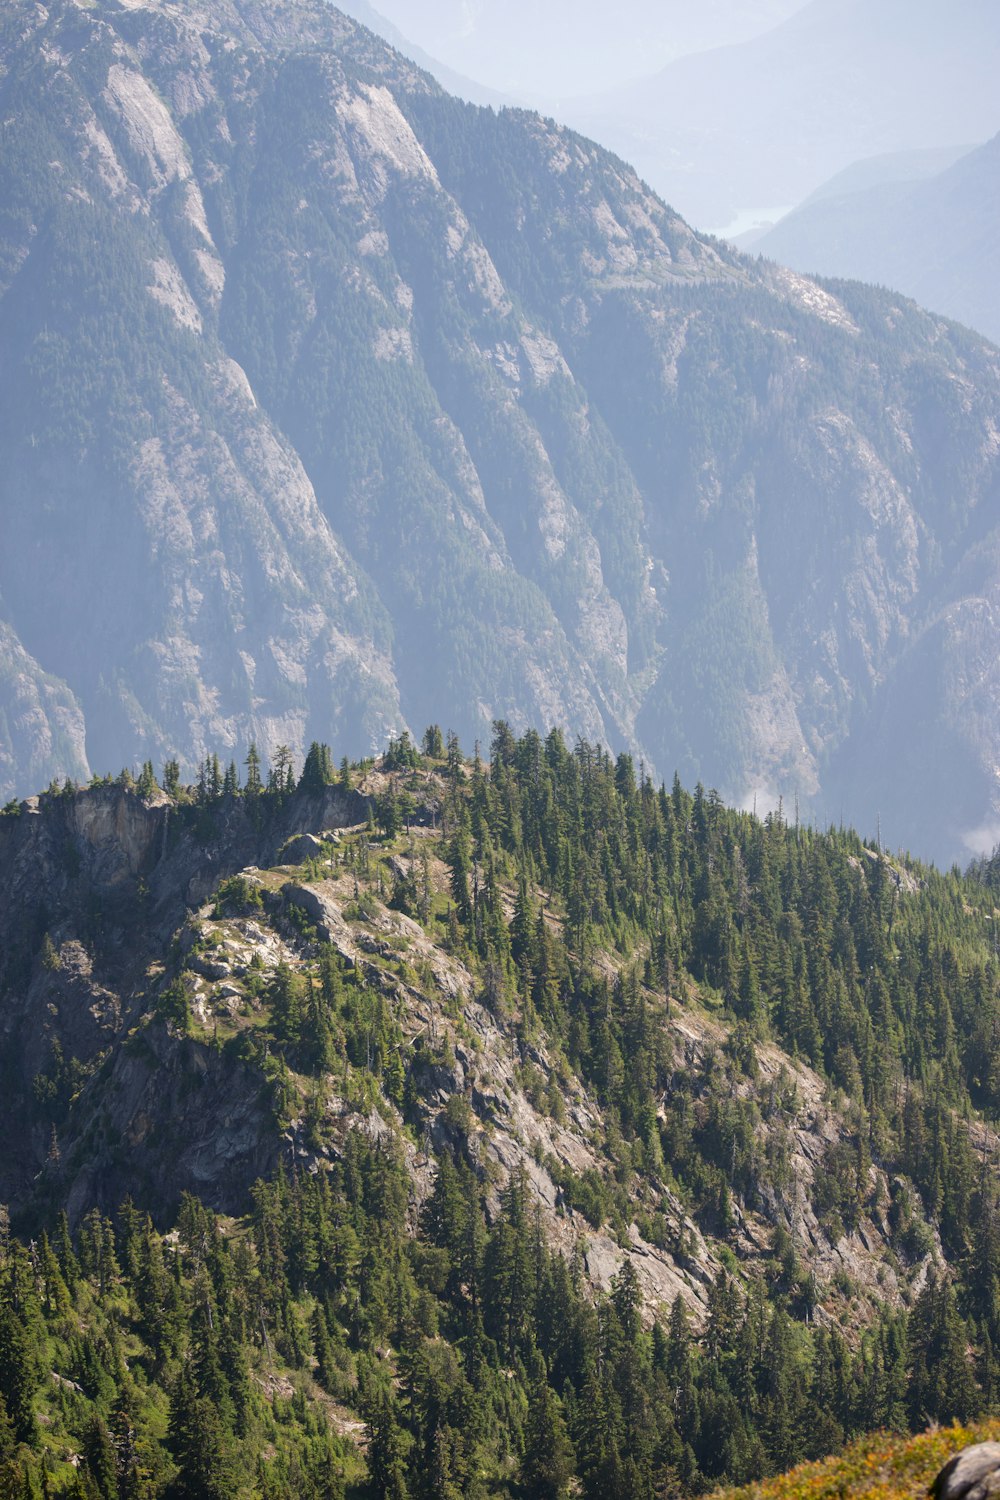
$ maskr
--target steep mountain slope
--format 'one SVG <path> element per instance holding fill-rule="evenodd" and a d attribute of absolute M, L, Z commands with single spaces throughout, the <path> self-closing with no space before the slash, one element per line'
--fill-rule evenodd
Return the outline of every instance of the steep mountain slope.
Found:
<path fill-rule="evenodd" d="M 33 777 L 35 784 L 42 784 L 58 768 L 66 767 L 66 773 L 75 779 L 88 775 L 85 720 L 80 706 L 65 683 L 48 676 L 25 650 L 9 625 L 0 621 L 0 783 L 6 792 Z"/>
<path fill-rule="evenodd" d="M 779 223 L 753 246 L 755 251 L 800 269 L 876 282 L 899 289 L 931 308 L 977 329 L 995 342 L 1000 342 L 1000 301 L 995 272 L 996 248 L 1000 234 L 1000 135 L 923 183 L 900 181 L 807 203 Z"/>
<path fill-rule="evenodd" d="M 123 1488 L 136 1500 L 343 1500 L 345 1495 L 565 1500 L 574 1473 L 585 1500 L 627 1500 L 757 1479 L 876 1427 L 913 1428 L 990 1408 L 1000 1319 L 997 1108 L 1000 1103 L 1000 969 L 993 941 L 997 869 L 963 877 L 888 858 L 847 831 L 823 833 L 727 810 L 713 795 L 637 781 L 630 758 L 497 724 L 488 767 L 429 728 L 422 755 L 404 735 L 379 763 L 333 768 L 317 744 L 297 787 L 284 770 L 242 790 L 210 760 L 197 787 L 157 788 L 151 774 L 46 794 L 0 816 L 0 1201 L 0 1258 L 0 1485 L 85 1500 Z"/>
<path fill-rule="evenodd" d="M 303 1133 L 312 1079 L 342 1089 L 326 1122 L 361 1127 L 372 1104 L 440 1145 L 457 1119 L 456 1092 L 470 1103 L 484 1182 L 499 1185 L 520 1164 L 556 1241 L 580 1240 L 591 1279 L 603 1288 L 630 1254 L 650 1306 L 682 1296 L 699 1317 L 725 1241 L 750 1270 L 765 1268 L 772 1229 L 782 1223 L 833 1308 L 849 1272 L 856 1315 L 867 1318 L 922 1284 L 927 1253 L 964 1244 L 971 1141 L 995 1148 L 983 1124 L 943 1126 L 951 1106 L 991 1110 L 998 1096 L 996 960 L 989 945 L 995 871 L 963 880 L 892 862 L 847 833 L 823 835 L 726 811 L 715 798 L 636 783 L 631 760 L 530 732 L 519 741 L 498 724 L 491 766 L 419 754 L 404 735 L 383 760 L 324 774 L 318 757 L 297 784 L 270 777 L 267 790 L 219 791 L 210 768 L 197 788 L 135 788 L 126 778 L 38 797 L 0 816 L 0 1025 L 2 1040 L 0 1199 L 27 1223 L 63 1206 L 74 1221 L 93 1206 L 109 1212 L 128 1194 L 163 1221 L 189 1188 L 222 1212 L 243 1212 L 254 1179 L 273 1172 L 284 1153 L 317 1170 L 316 1141 Z M 905 1170 L 926 1199 L 931 1226 L 910 1232 L 915 1205 L 886 1217 Z M 619 1134 L 632 1142 L 635 1173 L 614 1183 Z M 844 1178 L 863 1126 L 876 1159 Z M 934 1142 L 914 1125 L 913 1108 L 936 1120 Z M 427 1185 L 411 1160 L 417 1197 Z"/>
<path fill-rule="evenodd" d="M 914 183 L 934 177 L 945 171 L 975 148 L 975 142 L 960 146 L 934 147 L 868 157 L 853 163 L 817 188 L 805 202 L 811 203 L 832 197 L 842 197 L 882 185 L 909 181 Z"/>
<path fill-rule="evenodd" d="M 823 1197 L 826 1167 L 854 1138 L 849 1101 L 834 1099 L 810 1064 L 762 1041 L 742 1074 L 719 1004 L 684 977 L 677 986 L 690 999 L 673 1016 L 651 983 L 642 1000 L 660 1037 L 651 1043 L 669 1099 L 713 1113 L 720 1090 L 735 1101 L 735 1120 L 708 1125 L 700 1149 L 711 1160 L 714 1130 L 734 1128 L 730 1222 L 721 1240 L 710 1185 L 699 1216 L 687 1191 L 667 1181 L 634 1180 L 622 1196 L 606 1148 L 622 1125 L 611 1096 L 567 1064 L 564 1038 L 515 993 L 517 968 L 502 972 L 454 937 L 448 841 L 437 826 L 449 783 L 432 769 L 393 776 L 377 767 L 354 793 L 336 787 L 292 796 L 149 798 L 115 784 L 35 800 L 0 823 L 5 914 L 0 951 L 4 1155 L 0 1165 L 0 1199 L 28 1224 L 64 1207 L 74 1224 L 93 1207 L 109 1213 L 130 1196 L 165 1224 L 187 1191 L 224 1213 L 246 1212 L 251 1186 L 289 1159 L 313 1173 L 330 1159 L 306 1118 L 318 1022 L 306 1004 L 300 1017 L 301 1045 L 285 1050 L 299 1081 L 274 1076 L 256 1040 L 274 1003 L 275 1042 L 281 1044 L 275 985 L 282 972 L 304 993 L 321 952 L 343 966 L 351 1025 L 369 1027 L 347 1043 L 352 1063 L 360 1067 L 359 1040 L 385 1097 L 338 1078 L 342 1099 L 330 1101 L 323 1131 L 392 1130 L 410 1074 L 410 1112 L 424 1139 L 442 1148 L 462 1110 L 451 1100 L 471 1101 L 476 1156 L 496 1208 L 500 1189 L 515 1169 L 525 1170 L 549 1239 L 570 1255 L 575 1246 L 592 1287 L 604 1291 L 629 1260 L 648 1308 L 668 1308 L 678 1294 L 700 1322 L 725 1240 L 751 1271 L 766 1271 L 774 1224 L 788 1222 L 802 1269 L 838 1307 L 849 1275 L 854 1316 L 867 1321 L 923 1284 L 926 1252 L 896 1260 L 886 1208 L 893 1194 L 891 1170 L 876 1170 L 847 1232 Z M 411 830 L 379 840 L 366 819 L 382 810 L 387 789 L 412 796 Z M 612 949 L 594 955 L 594 973 L 618 982 L 616 1004 L 637 1004 L 620 992 L 626 957 Z M 555 969 L 528 977 L 540 994 L 586 981 Z M 426 1197 L 431 1169 L 408 1152 L 415 1200 Z M 572 941 L 566 919 L 550 901 L 546 919 L 552 941 Z M 510 879 L 501 897 L 505 921 L 514 918 L 518 885 Z M 731 1054 L 735 1072 L 720 1078 L 720 1058 Z M 751 1150 L 745 1128 L 753 1120 L 758 1136 Z M 331 1052 L 318 1074 L 338 1071 Z"/>
<path fill-rule="evenodd" d="M 884 153 L 986 140 L 998 126 L 994 82 L 1000 57 L 1000 18 L 989 0 L 963 0 L 947 9 L 930 0 L 813 0 L 772 30 L 738 45 L 678 60 L 645 81 L 573 104 L 566 118 L 631 160 L 646 180 L 691 222 L 702 227 L 725 226 L 741 213 L 792 207 L 852 160 Z"/>
<path fill-rule="evenodd" d="M 1000 714 L 989 680 L 997 575 L 993 504 L 1000 481 L 1000 371 L 996 351 L 889 295 L 812 283 L 693 235 L 620 161 L 546 120 L 460 105 L 372 35 L 318 0 L 41 6 L 17 0 L 0 17 L 4 133 L 0 270 L 1 615 L 10 649 L 0 732 L 5 795 L 81 769 L 83 733 L 89 765 L 178 757 L 190 774 L 209 749 L 303 748 L 320 731 L 354 755 L 441 710 L 468 745 L 499 717 L 551 721 L 746 800 L 798 796 L 802 810 L 882 824 L 888 837 L 951 858 L 994 819 Z M 866 764 L 877 736 L 895 747 L 904 728 L 910 757 Z"/>

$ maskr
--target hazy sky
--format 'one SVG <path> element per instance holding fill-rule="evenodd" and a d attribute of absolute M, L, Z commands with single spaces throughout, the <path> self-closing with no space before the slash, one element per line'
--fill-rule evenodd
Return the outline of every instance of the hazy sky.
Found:
<path fill-rule="evenodd" d="M 373 0 L 374 6 L 405 35 L 446 65 L 493 89 L 543 104 L 570 95 L 591 93 L 657 70 L 675 57 L 694 50 L 749 38 L 799 9 L 805 0 L 620 0 L 613 8 L 597 0 Z"/>

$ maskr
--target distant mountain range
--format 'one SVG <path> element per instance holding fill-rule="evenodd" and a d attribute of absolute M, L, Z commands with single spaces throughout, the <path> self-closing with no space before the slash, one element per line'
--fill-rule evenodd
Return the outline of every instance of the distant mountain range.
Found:
<path fill-rule="evenodd" d="M 1000 135 L 937 173 L 917 181 L 891 175 L 884 181 L 852 187 L 851 179 L 803 205 L 755 242 L 754 250 L 801 269 L 892 285 L 935 310 L 970 325 L 1000 344 L 1000 283 L 997 276 L 997 248 L 1000 243 Z"/>
<path fill-rule="evenodd" d="M 745 211 L 787 210 L 852 161 L 877 154 L 984 141 L 1000 127 L 996 82 L 1000 72 L 1000 9 L 990 0 L 962 0 L 945 7 L 933 0 L 813 0 L 779 25 L 742 43 L 679 59 L 645 81 L 574 103 L 565 116 L 631 161 L 657 192 L 699 227 L 727 226 Z"/>
<path fill-rule="evenodd" d="M 782 795 L 806 817 L 847 818 L 946 859 L 991 842 L 998 813 L 997 611 L 1000 607 L 1000 352 L 897 296 L 850 284 L 822 285 L 697 236 L 615 156 L 534 114 L 462 105 L 365 29 L 318 0 L 166 0 L 50 5 L 14 0 L 0 12 L 0 523 L 0 784 L 5 798 L 61 777 L 176 757 L 191 775 L 205 753 L 302 752 L 314 737 L 356 755 L 442 715 L 470 748 L 496 718 L 561 726 L 763 808 Z"/>
<path fill-rule="evenodd" d="M 959 146 L 935 147 L 884 154 L 865 158 L 851 164 L 814 190 L 800 207 L 825 199 L 843 197 L 888 184 L 924 181 L 944 171 L 973 149 L 975 142 Z"/>

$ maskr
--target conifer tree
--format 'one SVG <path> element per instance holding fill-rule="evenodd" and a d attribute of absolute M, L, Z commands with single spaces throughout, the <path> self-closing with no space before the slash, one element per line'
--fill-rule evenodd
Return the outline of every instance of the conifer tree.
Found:
<path fill-rule="evenodd" d="M 313 741 L 307 753 L 298 785 L 300 791 L 310 795 L 321 794 L 334 780 L 333 764 L 329 746 Z"/>
<path fill-rule="evenodd" d="M 255 741 L 251 741 L 245 761 L 246 770 L 245 791 L 248 796 L 253 797 L 261 793 L 263 789 L 260 758 Z"/>
<path fill-rule="evenodd" d="M 396 1403 L 384 1388 L 378 1388 L 365 1401 L 365 1414 L 367 1445 L 366 1453 L 369 1481 L 373 1500 L 408 1500 L 408 1490 L 404 1475 L 404 1461 L 406 1453 L 405 1437 L 399 1421 Z"/>
<path fill-rule="evenodd" d="M 25 1325 L 10 1306 L 0 1306 L 0 1395 L 18 1443 L 32 1444 L 37 1438 L 37 1426 L 33 1403 L 39 1380 L 37 1355 Z"/>
<path fill-rule="evenodd" d="M 211 1400 L 199 1395 L 190 1369 L 184 1366 L 178 1376 L 171 1394 L 168 1443 L 179 1472 L 170 1490 L 171 1500 L 231 1500 L 238 1486 L 238 1469 L 233 1442 Z"/>
<path fill-rule="evenodd" d="M 463 924 L 468 924 L 472 916 L 472 899 L 469 884 L 471 869 L 471 854 L 468 824 L 463 809 L 463 818 L 457 825 L 447 848 L 446 859 L 449 868 L 451 894 L 458 920 Z"/>
<path fill-rule="evenodd" d="M 84 1433 L 83 1454 L 86 1465 L 101 1500 L 118 1500 L 118 1488 L 115 1452 L 110 1433 L 100 1414 L 95 1413 L 88 1423 Z"/>
<path fill-rule="evenodd" d="M 529 1363 L 528 1412 L 520 1474 L 522 1485 L 527 1493 L 539 1500 L 561 1500 L 568 1492 L 568 1486 L 574 1470 L 573 1453 L 559 1399 L 550 1386 L 542 1355 L 536 1349 Z"/>

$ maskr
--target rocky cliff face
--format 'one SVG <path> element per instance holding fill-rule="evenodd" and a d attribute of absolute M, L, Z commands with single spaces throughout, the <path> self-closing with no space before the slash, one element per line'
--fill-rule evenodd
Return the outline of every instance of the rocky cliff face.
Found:
<path fill-rule="evenodd" d="M 32 800 L 18 816 L 0 819 L 0 883 L 5 914 L 0 949 L 2 1092 L 0 1126 L 11 1145 L 0 1169 L 0 1201 L 26 1202 L 82 1087 L 98 1074 L 119 1102 L 112 1115 L 81 1106 L 80 1136 L 87 1139 L 68 1196 L 83 1203 L 133 1185 L 138 1170 L 151 1200 L 172 1201 L 185 1183 L 225 1177 L 232 1193 L 247 1189 L 274 1153 L 260 1144 L 261 1118 L 254 1102 L 256 1086 L 238 1069 L 222 1069 L 209 1048 L 170 1046 L 165 1028 L 154 1028 L 132 1047 L 136 1026 L 149 1015 L 173 938 L 190 907 L 202 904 L 222 879 L 255 859 L 272 860 L 303 823 L 330 830 L 359 816 L 359 799 L 332 789 L 325 796 L 301 799 L 281 817 L 262 819 L 261 811 L 237 802 L 207 822 L 182 815 L 164 795 L 148 803 L 118 786 Z M 154 1118 L 176 1135 L 171 1145 L 162 1133 L 143 1168 L 131 1150 L 145 1140 Z M 205 1087 L 201 1129 L 195 1128 L 196 1111 L 181 1105 L 195 1081 Z M 229 1116 L 244 1120 L 241 1146 L 231 1146 Z"/>
<path fill-rule="evenodd" d="M 189 769 L 204 755 L 328 739 L 353 754 L 381 745 L 389 732 L 443 715 L 469 744 L 495 718 L 560 724 L 746 800 L 798 796 L 804 813 L 882 823 L 888 838 L 950 857 L 990 835 L 1000 723 L 978 664 L 993 640 L 1000 377 L 995 350 L 888 295 L 816 282 L 740 258 L 687 229 L 621 162 L 547 120 L 462 106 L 362 28 L 319 0 L 14 4 L 0 20 L 0 86 L 6 137 L 0 179 L 0 307 L 3 554 L 0 558 L 0 788 L 23 796 L 53 777 L 176 755 Z"/>

